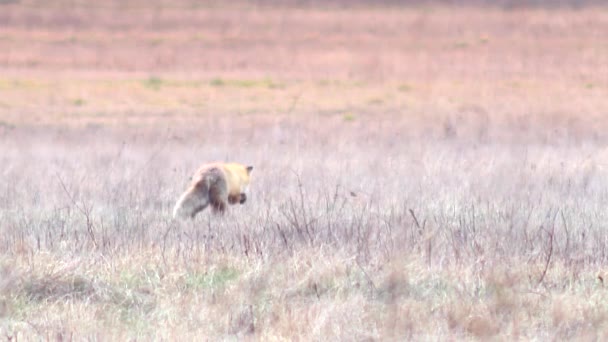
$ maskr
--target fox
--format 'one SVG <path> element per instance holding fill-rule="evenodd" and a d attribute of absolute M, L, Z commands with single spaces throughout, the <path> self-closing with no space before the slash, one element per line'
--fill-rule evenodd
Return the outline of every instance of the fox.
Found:
<path fill-rule="evenodd" d="M 202 211 L 210 205 L 214 214 L 224 214 L 228 205 L 243 204 L 247 201 L 247 197 L 246 193 L 250 183 L 251 174 L 253 166 L 236 163 L 216 162 L 201 165 L 192 176 L 189 187 L 181 195 L 178 199 L 173 209 L 173 218 L 187 218 L 194 219 L 197 214 Z"/>

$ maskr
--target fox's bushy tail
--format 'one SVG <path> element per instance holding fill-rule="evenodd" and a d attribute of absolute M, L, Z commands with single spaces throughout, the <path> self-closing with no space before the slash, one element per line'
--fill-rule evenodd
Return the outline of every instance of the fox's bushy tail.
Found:
<path fill-rule="evenodd" d="M 209 184 L 208 179 L 194 184 L 180 196 L 173 209 L 173 218 L 192 218 L 199 212 L 205 209 L 210 204 L 209 189 Z"/>

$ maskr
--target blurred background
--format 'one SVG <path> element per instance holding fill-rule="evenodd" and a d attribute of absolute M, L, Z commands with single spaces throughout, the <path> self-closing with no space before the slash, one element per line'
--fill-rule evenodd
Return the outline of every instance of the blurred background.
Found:
<path fill-rule="evenodd" d="M 191 126 L 192 122 L 211 115 L 235 114 L 260 117 L 293 114 L 321 116 L 357 123 L 359 118 L 372 115 L 379 120 L 397 118 L 411 127 L 402 134 L 459 137 L 471 135 L 501 139 L 511 133 L 528 140 L 602 138 L 605 123 L 608 47 L 603 39 L 608 31 L 608 16 L 598 1 L 485 0 L 473 1 L 234 1 L 101 1 L 3 1 L 0 5 L 0 115 L 4 127 L 47 124 L 96 125 L 157 124 Z"/>

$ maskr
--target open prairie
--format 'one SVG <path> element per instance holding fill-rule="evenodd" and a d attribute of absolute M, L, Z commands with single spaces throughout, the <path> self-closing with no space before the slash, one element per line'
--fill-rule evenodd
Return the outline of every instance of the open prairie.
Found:
<path fill-rule="evenodd" d="M 16 340 L 478 340 L 602 340 L 608 338 L 608 161 L 608 9 L 596 6 L 501 6 L 397 5 L 335 2 L 239 3 L 180 1 L 5 1 L 0 3 L 0 338 Z M 173 221 L 170 211 L 192 173 L 201 163 L 220 159 L 254 165 L 247 203 L 230 207 L 223 218 L 204 211 L 192 221 Z"/>

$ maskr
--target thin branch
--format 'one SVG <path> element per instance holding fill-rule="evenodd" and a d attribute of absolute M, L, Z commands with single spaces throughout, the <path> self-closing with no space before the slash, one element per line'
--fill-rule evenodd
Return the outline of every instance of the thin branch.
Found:
<path fill-rule="evenodd" d="M 62 188 L 72 203 L 82 214 L 85 218 L 86 222 L 87 233 L 96 248 L 99 248 L 98 244 L 96 240 L 94 229 L 94 224 L 91 215 L 92 210 L 92 206 L 88 207 L 82 203 L 79 206 L 74 196 L 69 192 L 65 183 L 57 171 L 55 176 L 57 177 Z"/>
<path fill-rule="evenodd" d="M 549 249 L 545 264 L 545 266 L 542 274 L 538 282 L 538 285 L 542 283 L 547 273 L 552 257 L 553 251 L 554 231 L 554 225 L 552 229 L 552 230 L 547 232 L 549 236 Z"/>

